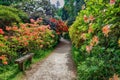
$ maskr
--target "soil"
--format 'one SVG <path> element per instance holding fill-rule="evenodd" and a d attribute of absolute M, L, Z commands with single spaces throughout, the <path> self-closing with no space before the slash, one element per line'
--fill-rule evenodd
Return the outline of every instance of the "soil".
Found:
<path fill-rule="evenodd" d="M 26 75 L 25 76 L 23 80 L 75 80 L 76 78 L 76 68 L 71 56 L 70 50 L 71 48 L 71 43 L 68 41 L 64 39 L 61 39 L 60 42 L 53 52 L 45 59 L 44 60 L 32 65 L 31 69 L 26 71 L 25 72 Z"/>

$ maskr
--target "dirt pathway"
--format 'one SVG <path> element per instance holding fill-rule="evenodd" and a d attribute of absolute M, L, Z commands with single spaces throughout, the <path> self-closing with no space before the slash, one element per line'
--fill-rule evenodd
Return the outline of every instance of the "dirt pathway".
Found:
<path fill-rule="evenodd" d="M 70 50 L 71 46 L 71 44 L 67 41 L 63 39 L 62 38 L 60 43 L 48 58 L 45 59 L 42 63 L 40 62 L 32 66 L 32 69 L 30 71 L 26 71 L 26 75 L 24 80 L 75 80 L 76 76 L 76 69 L 74 64 L 71 58 Z"/>

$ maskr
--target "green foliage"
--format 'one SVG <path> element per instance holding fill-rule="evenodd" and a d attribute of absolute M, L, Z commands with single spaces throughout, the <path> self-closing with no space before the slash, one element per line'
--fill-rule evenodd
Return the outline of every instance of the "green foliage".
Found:
<path fill-rule="evenodd" d="M 4 29 L 5 26 L 9 26 L 15 23 L 19 23 L 23 21 L 23 22 L 27 22 L 28 21 L 28 17 L 26 13 L 25 13 L 20 10 L 10 7 L 4 6 L 0 6 L 0 27 Z"/>
<path fill-rule="evenodd" d="M 110 3 L 109 1 L 97 0 L 90 0 L 88 1 L 86 0 L 86 6 L 85 10 L 80 11 L 78 16 L 77 16 L 76 20 L 72 26 L 70 27 L 69 32 L 73 45 L 73 56 L 75 60 L 78 65 L 78 77 L 80 77 L 79 80 L 100 80 L 109 79 L 114 73 L 118 73 L 116 74 L 120 75 L 120 63 L 119 65 L 120 60 L 120 56 L 119 52 L 120 46 L 120 22 L 120 17 L 119 19 L 120 13 L 120 8 L 119 10 L 120 4 L 119 6 L 120 0 L 116 0 L 116 2 L 114 3 Z M 101 66 L 99 66 L 99 62 L 103 62 Z M 87 59 L 95 59 L 91 62 L 90 60 Z M 94 67 L 95 65 L 95 69 L 93 69 Z M 94 63 L 96 64 L 91 64 Z M 87 69 L 87 73 L 86 71 Z M 88 65 L 89 64 L 91 65 Z"/>
<path fill-rule="evenodd" d="M 3 35 L 0 35 L 0 55 L 6 54 L 5 55 L 15 56 L 15 54 L 11 51 L 9 46 L 10 44 L 10 42 L 5 39 Z"/>
<path fill-rule="evenodd" d="M 16 64 L 9 64 L 5 66 L 2 66 L 0 63 L 0 80 L 4 80 L 4 68 L 6 68 L 6 73 L 5 71 L 6 76 L 6 80 L 23 80 L 24 73 L 22 72 L 20 72 L 19 68 L 18 70 L 18 65 Z M 46 58 L 49 54 L 50 56 L 50 54 L 53 50 L 53 49 L 39 50 L 41 49 L 37 50 L 35 49 L 30 52 L 34 53 L 35 53 L 35 54 L 32 60 L 32 63 L 36 63 L 42 61 L 44 58 L 45 60 L 45 56 Z M 25 65 L 27 69 L 29 69 L 31 68 L 26 66 L 28 65 L 27 62 L 26 61 L 24 67 Z M 27 64 L 27 65 L 26 65 L 26 64 Z"/>
<path fill-rule="evenodd" d="M 62 12 L 61 16 L 63 20 L 67 20 L 68 21 L 68 25 L 71 25 L 75 19 L 75 18 L 78 14 L 78 13 L 81 9 L 82 5 L 84 4 L 84 0 L 64 0 L 65 2 L 65 4 L 63 8 L 62 7 Z"/>
<path fill-rule="evenodd" d="M 13 4 L 12 6 L 18 9 L 22 10 L 28 14 L 30 18 L 35 19 L 39 18 L 40 17 L 44 18 L 47 17 L 48 18 L 52 16 L 53 18 L 55 15 L 56 10 L 55 6 L 51 5 L 52 4 L 48 1 L 50 0 L 40 0 L 42 1 L 36 0 L 31 0 L 27 2 L 22 2 L 17 4 Z"/>
<path fill-rule="evenodd" d="M 0 5 L 4 5 L 8 6 L 12 4 L 19 3 L 22 1 L 24 1 L 24 0 L 0 0 Z M 30 0 L 26 0 L 25 1 L 29 1 Z"/>
<path fill-rule="evenodd" d="M 103 80 L 103 78 L 101 78 L 105 75 L 100 74 L 101 70 L 103 70 L 104 62 L 104 61 L 97 59 L 99 58 L 92 57 L 87 58 L 85 61 L 84 61 L 79 64 L 78 67 L 78 79 L 81 80 Z"/>

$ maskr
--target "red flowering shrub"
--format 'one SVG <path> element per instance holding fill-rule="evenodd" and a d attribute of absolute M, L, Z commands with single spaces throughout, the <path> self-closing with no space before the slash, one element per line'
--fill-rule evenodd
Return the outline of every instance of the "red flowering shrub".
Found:
<path fill-rule="evenodd" d="M 50 26 L 52 30 L 57 31 L 55 32 L 59 35 L 64 32 L 68 32 L 68 28 L 66 24 L 66 23 L 61 20 L 53 19 L 55 18 L 50 18 L 49 20 L 45 19 L 43 19 L 43 24 L 47 25 L 51 25 Z"/>
<path fill-rule="evenodd" d="M 56 30 L 57 34 L 61 34 L 63 32 L 68 32 L 68 28 L 66 24 L 64 24 L 66 23 L 61 20 L 57 20 L 53 18 L 51 18 L 50 21 L 51 22 L 55 24 L 56 24 Z"/>

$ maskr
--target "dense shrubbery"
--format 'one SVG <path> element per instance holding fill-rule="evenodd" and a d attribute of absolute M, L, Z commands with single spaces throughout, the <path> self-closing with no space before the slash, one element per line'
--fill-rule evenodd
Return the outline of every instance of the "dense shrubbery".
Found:
<path fill-rule="evenodd" d="M 10 25 L 8 26 L 22 22 L 27 22 L 28 21 L 28 17 L 26 13 L 22 12 L 22 11 L 11 7 L 3 6 L 0 5 L 0 28 L 3 28 L 4 30 L 5 26 L 6 26 Z"/>
<path fill-rule="evenodd" d="M 8 6 L 12 4 L 14 4 L 20 2 L 25 0 L 23 0 L 0 0 L 0 5 L 4 5 Z M 26 1 L 30 1 L 28 0 L 26 0 Z"/>
<path fill-rule="evenodd" d="M 12 76 L 13 73 L 15 75 L 15 72 L 18 72 L 17 67 L 18 66 L 14 64 L 14 60 L 20 57 L 22 57 L 22 56 L 32 52 L 34 53 L 34 57 L 33 60 L 38 60 L 43 58 L 49 54 L 52 49 L 52 48 L 56 46 L 59 40 L 58 36 L 55 31 L 51 30 L 50 26 L 48 25 L 42 25 L 42 19 L 40 18 L 41 19 L 37 19 L 36 21 L 32 19 L 31 20 L 30 19 L 31 23 L 20 23 L 19 26 L 14 25 L 12 26 L 6 26 L 4 31 L 0 27 L 0 79 L 2 79 L 7 78 L 4 76 L 5 70 L 5 66 L 7 69 L 7 71 L 6 71 L 8 76 L 7 79 L 11 79 L 10 76 Z M 13 72 L 10 74 L 8 74 L 8 72 L 12 71 L 10 72 Z M 16 70 L 11 70 L 14 68 Z"/>
<path fill-rule="evenodd" d="M 50 30 L 50 26 L 48 25 L 40 25 L 39 23 L 43 22 L 40 20 L 42 19 L 39 19 L 36 21 L 32 19 L 31 20 L 32 23 L 30 23 L 20 24 L 19 28 L 18 26 L 6 26 L 6 32 L 4 32 L 1 28 L 0 31 L 0 39 L 1 39 L 0 43 L 1 47 L 0 45 L 1 50 L 0 55 L 5 54 L 11 56 L 10 53 L 14 55 L 19 56 L 25 54 L 29 52 L 31 52 L 31 50 L 37 49 L 35 50 L 42 49 L 48 49 L 53 47 L 57 44 L 58 38 L 56 33 L 52 30 Z M 19 53 L 19 55 L 17 54 L 15 53 Z"/>
<path fill-rule="evenodd" d="M 22 10 L 28 14 L 30 18 L 36 19 L 40 17 L 44 18 L 48 17 L 46 18 L 53 17 L 54 17 L 56 12 L 56 10 L 55 6 L 51 5 L 52 4 L 48 1 L 50 0 L 38 0 L 40 1 L 36 0 L 31 0 L 27 2 L 23 2 L 16 4 L 11 5 L 18 9 L 21 9 Z"/>
<path fill-rule="evenodd" d="M 62 20 L 67 20 L 68 22 L 69 27 L 71 25 L 73 25 L 71 24 L 75 21 L 75 17 L 79 14 L 78 13 L 82 8 L 80 7 L 84 4 L 84 0 L 64 0 L 65 4 L 61 11 L 61 16 Z"/>
<path fill-rule="evenodd" d="M 56 18 L 51 18 L 49 19 L 43 19 L 43 24 L 46 25 L 50 25 L 51 29 L 55 31 L 56 33 L 60 35 L 61 34 L 65 32 L 65 33 L 68 32 L 68 27 L 64 21 L 55 19 Z"/>
<path fill-rule="evenodd" d="M 80 12 L 74 23 L 71 27 L 69 31 L 70 35 L 73 45 L 73 54 L 75 62 L 78 64 L 78 79 L 81 80 L 106 80 L 108 79 L 116 73 L 116 74 L 120 75 L 120 36 L 120 17 L 119 19 L 120 13 L 120 8 L 119 10 L 120 4 L 120 0 L 110 0 L 110 4 L 108 1 L 100 0 L 88 0 L 90 1 L 86 1 L 86 9 L 81 11 Z"/>
<path fill-rule="evenodd" d="M 14 60 L 27 54 L 31 52 L 32 52 L 35 54 L 33 58 L 33 62 L 35 60 L 39 60 L 43 58 L 49 54 L 57 44 L 59 40 L 60 36 L 63 32 L 68 32 L 68 28 L 66 24 L 63 21 L 52 18 L 50 17 L 53 17 L 57 14 L 55 13 L 56 9 L 55 6 L 50 4 L 51 3 L 47 0 L 42 0 L 38 1 L 28 0 L 30 2 L 24 2 L 16 3 L 20 1 L 18 0 L 9 0 L 11 1 L 6 0 L 7 3 L 1 3 L 4 5 L 10 5 L 12 6 L 4 6 L 0 5 L 0 79 L 5 79 L 6 77 L 5 73 L 7 73 L 7 79 L 9 79 L 11 80 L 11 76 L 12 76 L 19 72 L 17 68 L 18 68 L 17 65 L 14 64 Z M 29 14 L 27 14 L 23 12 L 27 12 Z M 18 8 L 22 10 L 15 9 Z M 38 17 L 42 17 L 43 18 L 38 18 Z M 27 22 L 31 22 L 32 23 L 27 23 Z M 29 17 L 30 19 L 30 20 L 28 19 Z M 8 2 L 13 2 L 11 3 Z M 15 7 L 17 8 L 12 8 Z M 26 61 L 25 64 L 26 66 Z M 4 2 L 3 0 L 2 2 Z M 10 4 L 14 4 L 12 5 Z M 32 19 L 33 18 L 35 19 Z M 52 19 L 49 19 L 50 18 Z M 47 21 L 49 22 L 46 22 Z"/>

